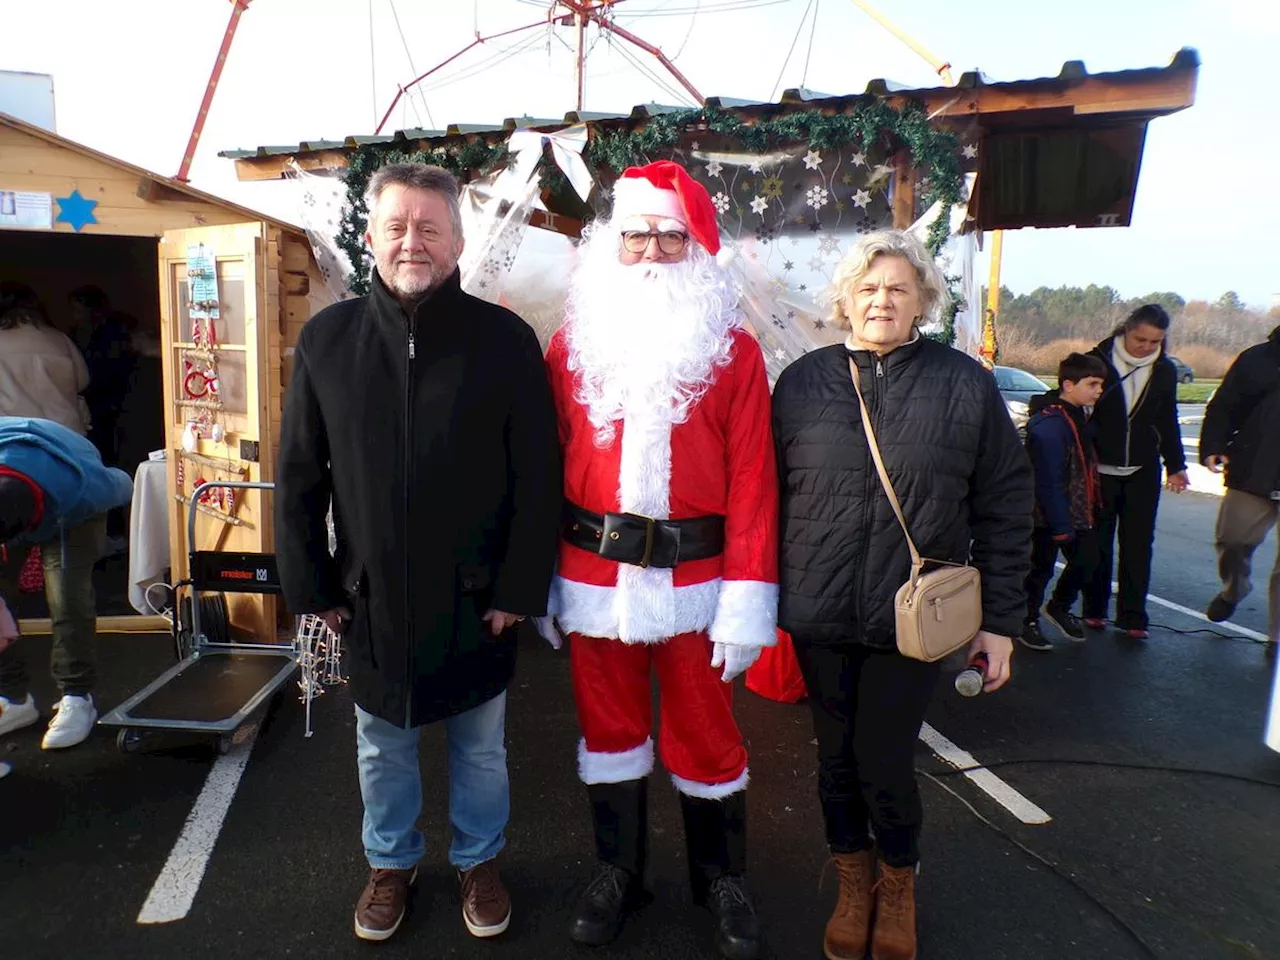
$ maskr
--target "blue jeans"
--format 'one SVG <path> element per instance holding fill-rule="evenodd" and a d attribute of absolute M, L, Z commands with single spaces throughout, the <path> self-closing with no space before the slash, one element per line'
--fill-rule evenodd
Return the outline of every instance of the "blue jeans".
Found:
<path fill-rule="evenodd" d="M 510 800 L 504 735 L 506 691 L 470 710 L 445 719 L 449 761 L 449 814 L 451 827 L 450 864 L 463 871 L 495 857 L 505 845 L 504 831 L 509 818 Z M 357 760 L 364 810 L 362 840 L 371 868 L 410 869 L 424 856 L 425 842 L 417 823 L 423 802 L 418 749 L 420 728 L 404 729 L 357 708 Z"/>

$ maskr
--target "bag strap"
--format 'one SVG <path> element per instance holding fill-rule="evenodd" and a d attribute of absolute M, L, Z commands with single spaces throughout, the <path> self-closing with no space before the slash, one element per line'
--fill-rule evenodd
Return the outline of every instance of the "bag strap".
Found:
<path fill-rule="evenodd" d="M 895 515 L 905 535 L 914 570 L 923 567 L 923 560 L 912 539 L 899 501 L 884 464 L 866 404 L 861 391 L 859 370 L 851 354 L 849 360 L 852 378 L 859 405 L 864 430 L 877 472 Z"/>

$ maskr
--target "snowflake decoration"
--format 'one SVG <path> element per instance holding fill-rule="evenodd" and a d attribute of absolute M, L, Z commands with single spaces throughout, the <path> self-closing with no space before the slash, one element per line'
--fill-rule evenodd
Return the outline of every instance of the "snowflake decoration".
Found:
<path fill-rule="evenodd" d="M 843 184 L 847 186 L 851 186 L 854 182 L 854 178 L 852 174 L 847 173 L 841 178 Z"/>
<path fill-rule="evenodd" d="M 762 158 L 757 156 L 752 158 L 751 162 L 748 165 L 748 170 L 754 174 L 762 174 Z"/>
<path fill-rule="evenodd" d="M 856 152 L 850 156 L 850 162 L 856 166 L 866 166 L 866 155 L 861 152 Z"/>
<path fill-rule="evenodd" d="M 801 292 L 805 292 L 808 288 L 807 284 L 800 284 L 797 289 Z"/>
<path fill-rule="evenodd" d="M 786 314 L 787 320 L 791 320 L 795 319 L 796 314 L 794 310 L 788 310 Z"/>
<path fill-rule="evenodd" d="M 719 214 L 723 215 L 731 207 L 731 202 L 728 196 L 722 192 L 718 192 L 712 199 L 713 204 Z"/>
<path fill-rule="evenodd" d="M 978 152 L 978 147 L 974 144 L 965 144 L 962 150 L 963 156 L 967 159 L 976 159 Z"/>
<path fill-rule="evenodd" d="M 805 222 L 805 216 L 802 214 L 798 214 L 793 217 L 793 222 L 797 225 L 803 225 Z"/>
<path fill-rule="evenodd" d="M 781 199 L 783 195 L 784 184 L 780 177 L 766 177 L 762 184 L 762 195 L 768 198 L 777 199 Z"/>
<path fill-rule="evenodd" d="M 787 359 L 787 355 L 785 351 L 781 348 L 776 348 L 773 352 L 774 357 L 779 361 L 784 361 Z"/>
<path fill-rule="evenodd" d="M 790 260 L 785 260 L 783 266 L 784 272 L 788 272 L 794 269 L 794 262 Z"/>
<path fill-rule="evenodd" d="M 790 245 L 794 247 L 799 245 L 799 238 L 791 237 L 790 240 Z"/>
<path fill-rule="evenodd" d="M 750 192 L 752 188 L 751 182 L 748 180 L 744 180 L 740 185 L 740 190 L 743 192 Z"/>
<path fill-rule="evenodd" d="M 803 162 L 806 168 L 812 170 L 817 170 L 822 162 L 820 152 L 810 149 L 803 159 Z"/>
<path fill-rule="evenodd" d="M 762 196 L 756 196 L 753 200 L 750 205 L 752 212 L 760 216 L 763 216 L 768 206 L 768 200 Z"/>
<path fill-rule="evenodd" d="M 826 329 L 827 325 L 826 321 L 821 318 L 813 320 L 813 325 L 816 330 L 821 331 Z"/>
<path fill-rule="evenodd" d="M 855 194 L 852 200 L 855 206 L 865 209 L 869 204 L 871 200 L 871 194 L 866 190 L 860 188 Z"/>
<path fill-rule="evenodd" d="M 716 160 L 712 160 L 707 163 L 706 172 L 709 177 L 718 177 L 721 175 L 723 167 L 720 161 Z"/>
<path fill-rule="evenodd" d="M 812 257 L 808 263 L 809 268 L 813 271 L 819 271 L 823 269 L 825 265 L 823 259 L 819 256 Z"/>
<path fill-rule="evenodd" d="M 819 239 L 819 249 L 820 255 L 835 254 L 839 253 L 839 240 L 833 233 L 827 233 Z"/>
<path fill-rule="evenodd" d="M 846 204 L 840 200 L 836 200 L 835 207 L 838 212 L 843 213 L 846 209 Z"/>
<path fill-rule="evenodd" d="M 763 244 L 767 244 L 776 238 L 777 234 L 773 227 L 763 224 L 755 230 L 755 237 L 757 241 Z"/>
<path fill-rule="evenodd" d="M 780 330 L 785 330 L 785 324 L 781 317 L 776 314 L 771 314 L 771 324 Z"/>
<path fill-rule="evenodd" d="M 828 203 L 829 193 L 825 187 L 819 186 L 814 186 L 807 191 L 806 198 L 807 205 L 817 210 L 824 206 Z"/>

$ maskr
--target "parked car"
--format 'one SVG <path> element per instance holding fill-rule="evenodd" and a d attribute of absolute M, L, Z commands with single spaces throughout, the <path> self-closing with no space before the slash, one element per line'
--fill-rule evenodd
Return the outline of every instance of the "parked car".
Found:
<path fill-rule="evenodd" d="M 1017 368 L 1002 366 L 996 366 L 993 371 L 997 387 L 1005 401 L 1007 408 L 1020 436 L 1024 436 L 1029 417 L 1029 402 L 1032 397 L 1046 392 L 1051 388 L 1038 378 L 1026 371 Z"/>
<path fill-rule="evenodd" d="M 1175 356 L 1166 357 L 1172 362 L 1176 369 L 1177 373 L 1178 382 L 1188 384 L 1194 382 L 1195 376 L 1191 367 Z"/>

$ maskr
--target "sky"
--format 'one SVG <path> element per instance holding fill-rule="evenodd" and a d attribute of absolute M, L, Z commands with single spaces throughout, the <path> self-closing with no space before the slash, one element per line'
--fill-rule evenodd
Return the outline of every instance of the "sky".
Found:
<path fill-rule="evenodd" d="M 1249 304 L 1266 307 L 1280 290 L 1280 128 L 1275 109 L 1275 56 L 1280 47 L 1280 4 L 1272 0 L 1075 0 L 1068 4 L 1005 0 L 873 0 L 874 6 L 959 73 L 974 68 L 999 81 L 1054 76 L 1065 60 L 1083 60 L 1091 72 L 1164 66 L 1181 46 L 1195 47 L 1202 60 L 1195 106 L 1151 122 L 1131 228 L 1020 230 L 1005 235 L 1001 283 L 1019 293 L 1043 286 L 1110 284 L 1126 298 L 1164 289 L 1210 301 L 1233 289 Z M 192 168 L 192 185 L 296 222 L 295 192 L 280 183 L 241 183 L 219 151 L 372 133 L 400 84 L 438 64 L 481 35 L 547 20 L 548 0 L 252 0 L 239 25 Z M 167 176 L 175 174 L 232 8 L 228 0 L 48 0 L 38 4 L 3 0 L 6 41 L 0 68 L 53 75 L 58 133 Z M 936 85 L 933 68 L 847 0 L 623 0 L 616 8 L 617 23 L 661 48 L 703 94 L 765 100 L 798 85 L 833 94 L 856 93 L 878 76 L 918 87 Z M 499 121 L 514 116 L 560 117 L 574 106 L 572 30 L 541 27 L 480 45 L 452 62 L 397 108 L 386 129 Z M 586 110 L 626 112 L 637 102 L 681 103 L 686 95 L 651 56 L 589 33 Z"/>

